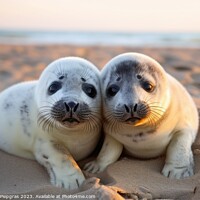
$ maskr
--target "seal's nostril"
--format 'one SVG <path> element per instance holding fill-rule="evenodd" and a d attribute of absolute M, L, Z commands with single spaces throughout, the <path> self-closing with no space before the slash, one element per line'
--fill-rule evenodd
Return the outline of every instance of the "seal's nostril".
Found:
<path fill-rule="evenodd" d="M 79 103 L 77 103 L 74 107 L 74 111 L 75 113 L 78 107 L 79 107 Z"/>
<path fill-rule="evenodd" d="M 70 110 L 70 108 L 66 102 L 64 104 L 67 112 L 71 111 Z"/>
<path fill-rule="evenodd" d="M 137 110 L 137 104 L 135 104 L 134 108 L 134 112 L 138 111 Z"/>
<path fill-rule="evenodd" d="M 125 103 L 124 106 L 125 108 L 127 113 L 131 112 L 130 111 L 129 108 Z"/>

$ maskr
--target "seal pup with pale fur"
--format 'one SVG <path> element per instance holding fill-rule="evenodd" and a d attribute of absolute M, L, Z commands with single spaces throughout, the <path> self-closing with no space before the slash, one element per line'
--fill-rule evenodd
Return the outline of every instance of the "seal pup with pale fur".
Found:
<path fill-rule="evenodd" d="M 174 78 L 164 71 L 160 64 L 148 56 L 136 53 L 126 53 L 113 58 L 103 69 L 101 75 L 101 84 L 103 100 L 103 109 L 104 123 L 103 125 L 106 136 L 103 146 L 96 160 L 85 165 L 86 170 L 93 173 L 102 171 L 110 164 L 116 161 L 124 148 L 126 152 L 135 157 L 142 158 L 151 158 L 159 156 L 166 152 L 166 160 L 162 172 L 165 176 L 179 179 L 193 175 L 193 156 L 191 146 L 194 141 L 197 134 L 198 124 L 198 114 L 197 109 L 191 97 L 181 84 Z"/>
<path fill-rule="evenodd" d="M 38 81 L 20 83 L 9 88 L 0 93 L 0 149 L 12 154 L 26 158 L 35 159 L 48 170 L 51 179 L 51 183 L 59 187 L 63 187 L 69 189 L 74 189 L 79 187 L 85 179 L 83 174 L 76 162 L 88 156 L 94 149 L 98 141 L 101 127 L 101 100 L 99 76 L 99 70 L 93 64 L 86 60 L 76 57 L 69 57 L 59 59 L 48 65 L 41 75 Z"/>

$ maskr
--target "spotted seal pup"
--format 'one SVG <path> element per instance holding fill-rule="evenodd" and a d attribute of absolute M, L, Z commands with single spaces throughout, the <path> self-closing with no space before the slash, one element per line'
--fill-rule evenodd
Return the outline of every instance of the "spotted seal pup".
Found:
<path fill-rule="evenodd" d="M 0 93 L 0 149 L 1 149 L 11 154 L 30 159 L 35 159 L 48 170 L 52 184 L 59 187 L 63 187 L 69 189 L 74 189 L 79 187 L 85 179 L 83 174 L 76 162 L 88 156 L 95 148 L 99 138 L 101 126 L 101 100 L 99 76 L 99 70 L 91 63 L 84 59 L 76 57 L 65 57 L 57 60 L 48 65 L 41 75 L 38 81 L 25 82 L 14 85 Z"/>

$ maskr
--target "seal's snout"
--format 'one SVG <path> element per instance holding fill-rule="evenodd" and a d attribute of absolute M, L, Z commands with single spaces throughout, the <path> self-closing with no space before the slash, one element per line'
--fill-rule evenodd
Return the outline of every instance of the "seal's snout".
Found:
<path fill-rule="evenodd" d="M 69 127 L 75 126 L 81 123 L 83 123 L 87 121 L 89 119 L 91 112 L 88 105 L 85 103 L 74 98 L 69 98 L 65 99 L 62 99 L 56 102 L 55 103 L 52 108 L 51 113 L 51 117 L 63 125 Z"/>
<path fill-rule="evenodd" d="M 136 103 L 135 105 L 131 104 L 131 105 L 124 104 L 124 109 L 125 117 L 124 121 L 129 124 L 131 123 L 135 123 L 137 121 L 141 119 L 141 117 L 137 115 L 138 104 Z"/>
<path fill-rule="evenodd" d="M 117 118 L 119 118 L 119 113 L 121 113 L 121 117 L 120 121 L 123 121 L 125 123 L 132 124 L 137 122 L 145 118 L 149 115 L 150 111 L 150 109 L 147 103 L 142 101 L 141 101 L 134 104 L 133 103 L 129 104 L 122 104 L 122 105 L 118 107 Z"/>
<path fill-rule="evenodd" d="M 79 102 L 72 100 L 66 100 L 62 99 L 58 101 L 57 101 L 52 108 L 51 113 L 52 118 L 64 125 L 69 126 L 75 125 L 79 124 L 81 120 L 80 119 L 78 115 L 79 115 L 80 109 L 80 102 Z"/>
<path fill-rule="evenodd" d="M 65 101 L 63 102 L 65 110 L 65 115 L 62 120 L 63 123 L 75 124 L 74 125 L 79 123 L 80 122 L 77 116 L 78 109 L 79 107 L 79 103 L 75 102 L 76 101 L 72 101 L 66 102 Z"/>

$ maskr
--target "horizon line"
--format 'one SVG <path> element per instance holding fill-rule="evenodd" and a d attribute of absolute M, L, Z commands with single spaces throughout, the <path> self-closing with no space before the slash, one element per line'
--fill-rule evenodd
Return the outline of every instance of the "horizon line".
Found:
<path fill-rule="evenodd" d="M 38 29 L 32 28 L 34 29 L 28 28 L 0 28 L 0 31 L 3 32 L 39 32 L 44 33 L 48 32 L 57 33 L 68 32 L 75 33 L 73 32 L 80 33 L 113 33 L 118 34 L 116 33 L 123 34 L 138 34 L 142 33 L 142 34 L 146 33 L 153 34 L 189 34 L 200 34 L 200 31 L 188 31 L 190 30 L 184 31 L 161 31 L 163 30 L 157 31 L 159 30 L 154 31 L 138 30 L 134 31 L 130 30 L 132 31 L 124 30 L 126 31 L 116 30 L 88 30 L 66 29 L 61 29 L 57 30 L 51 29 Z"/>

